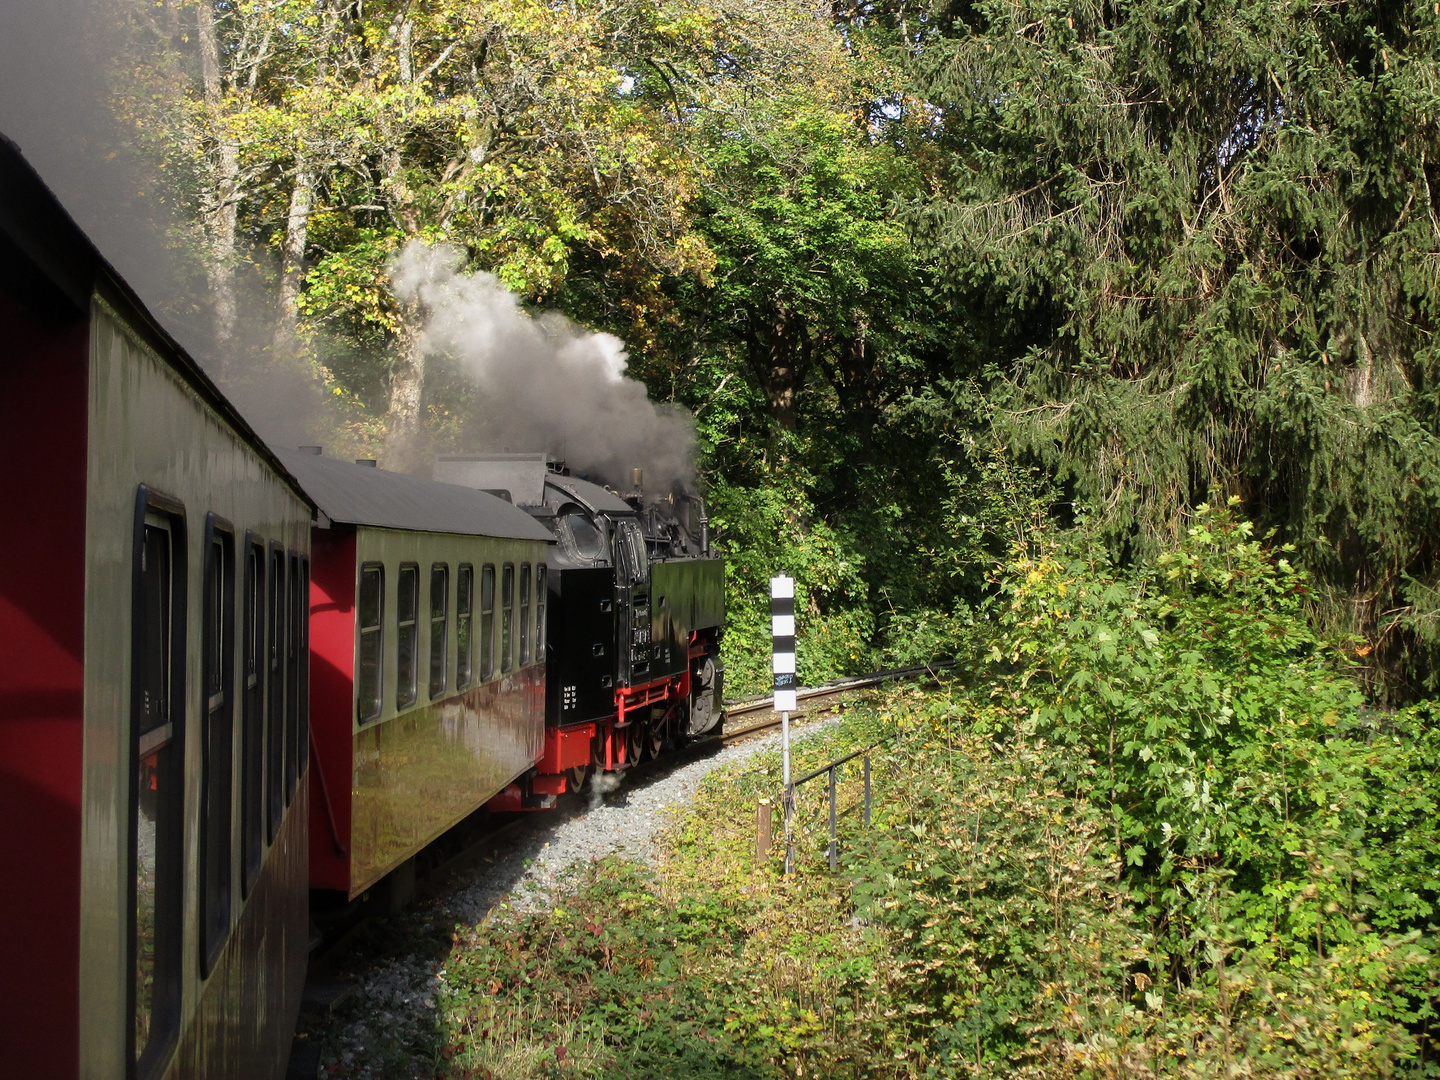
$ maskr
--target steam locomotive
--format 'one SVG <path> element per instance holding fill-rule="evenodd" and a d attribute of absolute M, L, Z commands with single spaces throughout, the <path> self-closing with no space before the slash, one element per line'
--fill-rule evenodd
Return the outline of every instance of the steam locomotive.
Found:
<path fill-rule="evenodd" d="M 632 490 L 624 495 L 585 479 L 540 454 L 442 455 L 434 468 L 435 478 L 496 495 L 543 523 L 551 536 L 548 562 L 552 637 L 547 643 L 546 747 L 529 792 L 513 786 L 496 806 L 534 805 L 534 794 L 548 796 L 581 788 L 592 771 L 617 771 L 678 741 L 709 734 L 719 721 L 724 686 L 719 643 L 724 614 L 723 561 L 712 552 L 703 499 L 678 487 L 661 499 L 645 501 L 639 468 L 632 473 Z"/>
<path fill-rule="evenodd" d="M 278 1077 L 284 1074 L 312 941 L 307 920 L 316 897 L 351 899 L 382 886 L 403 895 L 418 852 L 479 808 L 541 810 L 590 779 L 722 728 L 723 562 L 711 548 L 704 503 L 692 492 L 613 491 L 537 454 L 441 458 L 427 480 L 264 443 L 87 239 L 12 143 L 0 136 L 0 450 L 10 464 L 0 550 L 0 855 L 9 875 L 0 900 L 0 1060 L 16 1075 L 64 1078 Z"/>

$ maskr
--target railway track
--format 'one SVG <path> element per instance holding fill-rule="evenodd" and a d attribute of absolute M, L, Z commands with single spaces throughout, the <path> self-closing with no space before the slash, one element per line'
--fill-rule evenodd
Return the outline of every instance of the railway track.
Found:
<path fill-rule="evenodd" d="M 852 691 L 879 685 L 886 681 L 934 675 L 937 671 L 954 665 L 949 661 L 902 669 L 889 669 L 861 676 L 851 677 L 817 687 L 802 689 L 797 693 L 797 702 L 818 701 Z M 781 717 L 773 711 L 773 696 L 739 700 L 726 706 L 726 718 L 769 712 L 772 716 L 733 731 L 728 731 L 721 736 L 721 742 L 728 743 L 781 725 Z M 791 713 L 792 720 L 801 718 L 805 713 Z"/>

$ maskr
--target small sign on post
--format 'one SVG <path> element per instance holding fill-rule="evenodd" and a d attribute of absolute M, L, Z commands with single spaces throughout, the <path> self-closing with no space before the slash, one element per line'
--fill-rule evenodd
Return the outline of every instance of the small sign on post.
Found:
<path fill-rule="evenodd" d="M 791 823 L 794 801 L 791 783 L 789 714 L 797 708 L 797 687 L 795 645 L 794 579 L 783 574 L 771 579 L 773 704 L 773 708 L 782 714 L 782 774 L 784 798 L 785 874 L 793 870 L 793 849 Z"/>

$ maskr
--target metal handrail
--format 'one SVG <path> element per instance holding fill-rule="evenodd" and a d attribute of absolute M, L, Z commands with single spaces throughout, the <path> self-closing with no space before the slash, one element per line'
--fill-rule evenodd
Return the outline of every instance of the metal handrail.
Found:
<path fill-rule="evenodd" d="M 789 784 L 784 792 L 784 802 L 787 846 L 784 872 L 790 873 L 793 868 L 793 831 L 790 827 L 790 820 L 794 813 L 795 801 L 795 789 L 822 774 L 828 774 L 829 832 L 828 858 L 830 870 L 835 871 L 838 866 L 837 810 L 836 771 L 842 766 L 857 757 L 863 756 L 864 800 L 864 827 L 870 827 L 872 805 L 870 753 L 874 746 L 862 748 L 812 771 Z"/>
<path fill-rule="evenodd" d="M 792 787 L 797 787 L 861 755 L 867 755 L 874 747 L 865 747 L 820 767 L 792 782 Z"/>

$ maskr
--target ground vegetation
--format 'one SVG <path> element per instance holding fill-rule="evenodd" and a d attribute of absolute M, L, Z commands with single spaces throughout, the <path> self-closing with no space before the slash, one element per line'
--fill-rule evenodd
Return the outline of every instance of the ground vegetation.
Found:
<path fill-rule="evenodd" d="M 1427 706 L 1382 716 L 1368 709 L 1344 657 L 1316 637 L 1302 613 L 1305 578 L 1229 509 L 1207 511 L 1179 543 L 1129 571 L 1116 572 L 1098 548 L 1033 547 L 999 569 L 984 653 L 971 669 L 928 687 L 897 688 L 851 704 L 831 732 L 804 744 L 801 770 L 868 746 L 876 811 L 870 827 L 862 823 L 862 772 L 855 762 L 839 775 L 839 872 L 828 870 L 824 781 L 800 790 L 795 875 L 784 876 L 780 848 L 756 860 L 754 815 L 759 799 L 780 805 L 779 761 L 773 752 L 708 778 L 695 804 L 676 815 L 658 870 L 614 860 L 592 865 L 548 910 L 495 913 L 480 926 L 456 928 L 431 1052 L 442 1076 L 1269 1077 L 1426 1076 L 1435 1074 L 1435 905 L 1440 889 L 1435 837 L 1437 743 Z"/>

